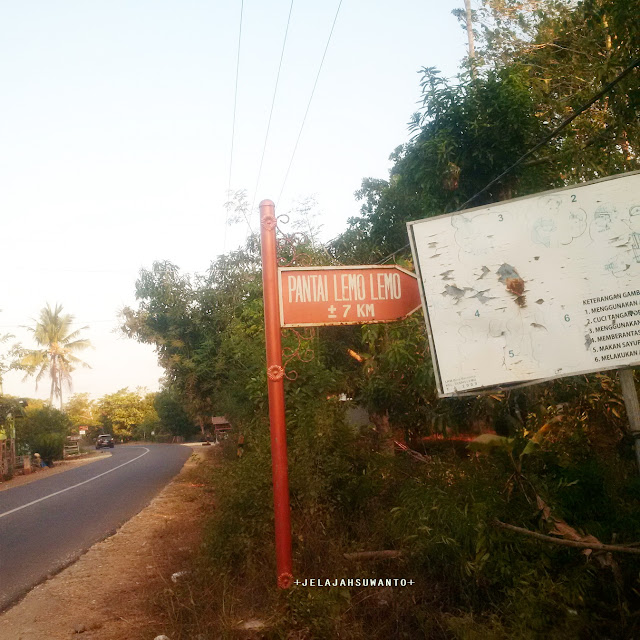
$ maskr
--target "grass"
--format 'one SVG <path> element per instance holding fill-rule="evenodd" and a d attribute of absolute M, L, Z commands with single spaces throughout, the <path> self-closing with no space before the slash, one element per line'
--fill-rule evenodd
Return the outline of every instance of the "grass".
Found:
<path fill-rule="evenodd" d="M 635 637 L 639 625 L 640 564 L 636 558 L 620 558 L 614 572 L 577 551 L 519 537 L 491 526 L 494 518 L 538 531 L 546 527 L 534 502 L 514 480 L 512 459 L 504 452 L 475 456 L 455 448 L 432 451 L 426 463 L 404 454 L 390 456 L 377 453 L 367 435 L 352 432 L 329 415 L 291 432 L 289 450 L 294 566 L 298 579 L 404 578 L 415 583 L 408 587 L 367 586 L 295 587 L 285 591 L 277 591 L 268 432 L 262 424 L 245 433 L 245 455 L 238 460 L 232 437 L 219 448 L 215 469 L 200 469 L 198 479 L 215 498 L 216 509 L 206 523 L 202 546 L 191 561 L 189 582 L 166 589 L 157 599 L 157 609 L 170 618 L 171 640 L 252 637 L 298 639 L 431 638 L 435 640 L 525 638 Z M 640 506 L 635 471 L 624 459 L 613 469 L 585 450 L 571 466 L 548 450 L 524 460 L 522 471 L 559 516 L 610 543 L 613 534 L 626 543 L 640 538 Z M 344 552 L 383 549 L 402 550 L 400 559 L 355 562 L 344 559 Z M 258 632 L 241 629 L 247 622 L 263 625 Z"/>

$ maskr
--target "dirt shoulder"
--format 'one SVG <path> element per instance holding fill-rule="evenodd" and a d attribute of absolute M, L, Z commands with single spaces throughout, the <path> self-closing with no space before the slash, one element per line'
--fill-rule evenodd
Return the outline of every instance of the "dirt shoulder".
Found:
<path fill-rule="evenodd" d="M 0 637 L 14 640 L 67 640 L 71 638 L 86 640 L 141 640 L 152 639 L 162 633 L 159 623 L 151 618 L 147 601 L 148 595 L 172 584 L 172 580 L 185 579 L 178 574 L 200 542 L 202 519 L 212 507 L 212 496 L 200 480 L 214 462 L 216 448 L 194 445 L 192 454 L 177 477 L 143 510 L 124 525 L 112 536 L 95 545 L 75 563 L 57 575 L 35 588 L 20 602 L 0 616 Z"/>

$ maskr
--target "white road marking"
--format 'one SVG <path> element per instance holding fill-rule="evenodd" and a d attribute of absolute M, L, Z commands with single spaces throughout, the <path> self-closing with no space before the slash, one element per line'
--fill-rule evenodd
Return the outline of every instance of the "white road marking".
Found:
<path fill-rule="evenodd" d="M 84 481 L 45 496 L 0 514 L 0 518 L 2 518 L 16 512 L 43 501 L 88 483 L 112 472 L 135 461 L 150 452 L 149 448 L 143 447 L 145 450 L 142 454 L 128 461 L 95 476 Z"/>

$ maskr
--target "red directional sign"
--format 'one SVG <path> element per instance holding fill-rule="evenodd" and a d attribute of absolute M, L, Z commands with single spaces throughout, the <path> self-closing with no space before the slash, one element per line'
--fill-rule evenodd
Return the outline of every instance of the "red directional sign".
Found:
<path fill-rule="evenodd" d="M 287 267 L 279 269 L 280 319 L 282 327 L 311 326 L 378 323 L 391 322 L 404 318 L 420 308 L 421 302 L 416 275 L 396 266 L 365 265 L 344 267 Z"/>

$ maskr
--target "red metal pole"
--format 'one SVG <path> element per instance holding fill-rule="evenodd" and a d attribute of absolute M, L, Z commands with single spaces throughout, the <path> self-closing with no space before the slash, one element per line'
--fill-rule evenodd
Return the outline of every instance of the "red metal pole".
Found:
<path fill-rule="evenodd" d="M 260 203 L 262 267 L 268 386 L 274 500 L 276 556 L 278 588 L 289 588 L 293 581 L 292 568 L 290 515 L 284 392 L 280 322 L 276 244 L 276 229 L 275 206 L 271 200 L 264 200 Z"/>

